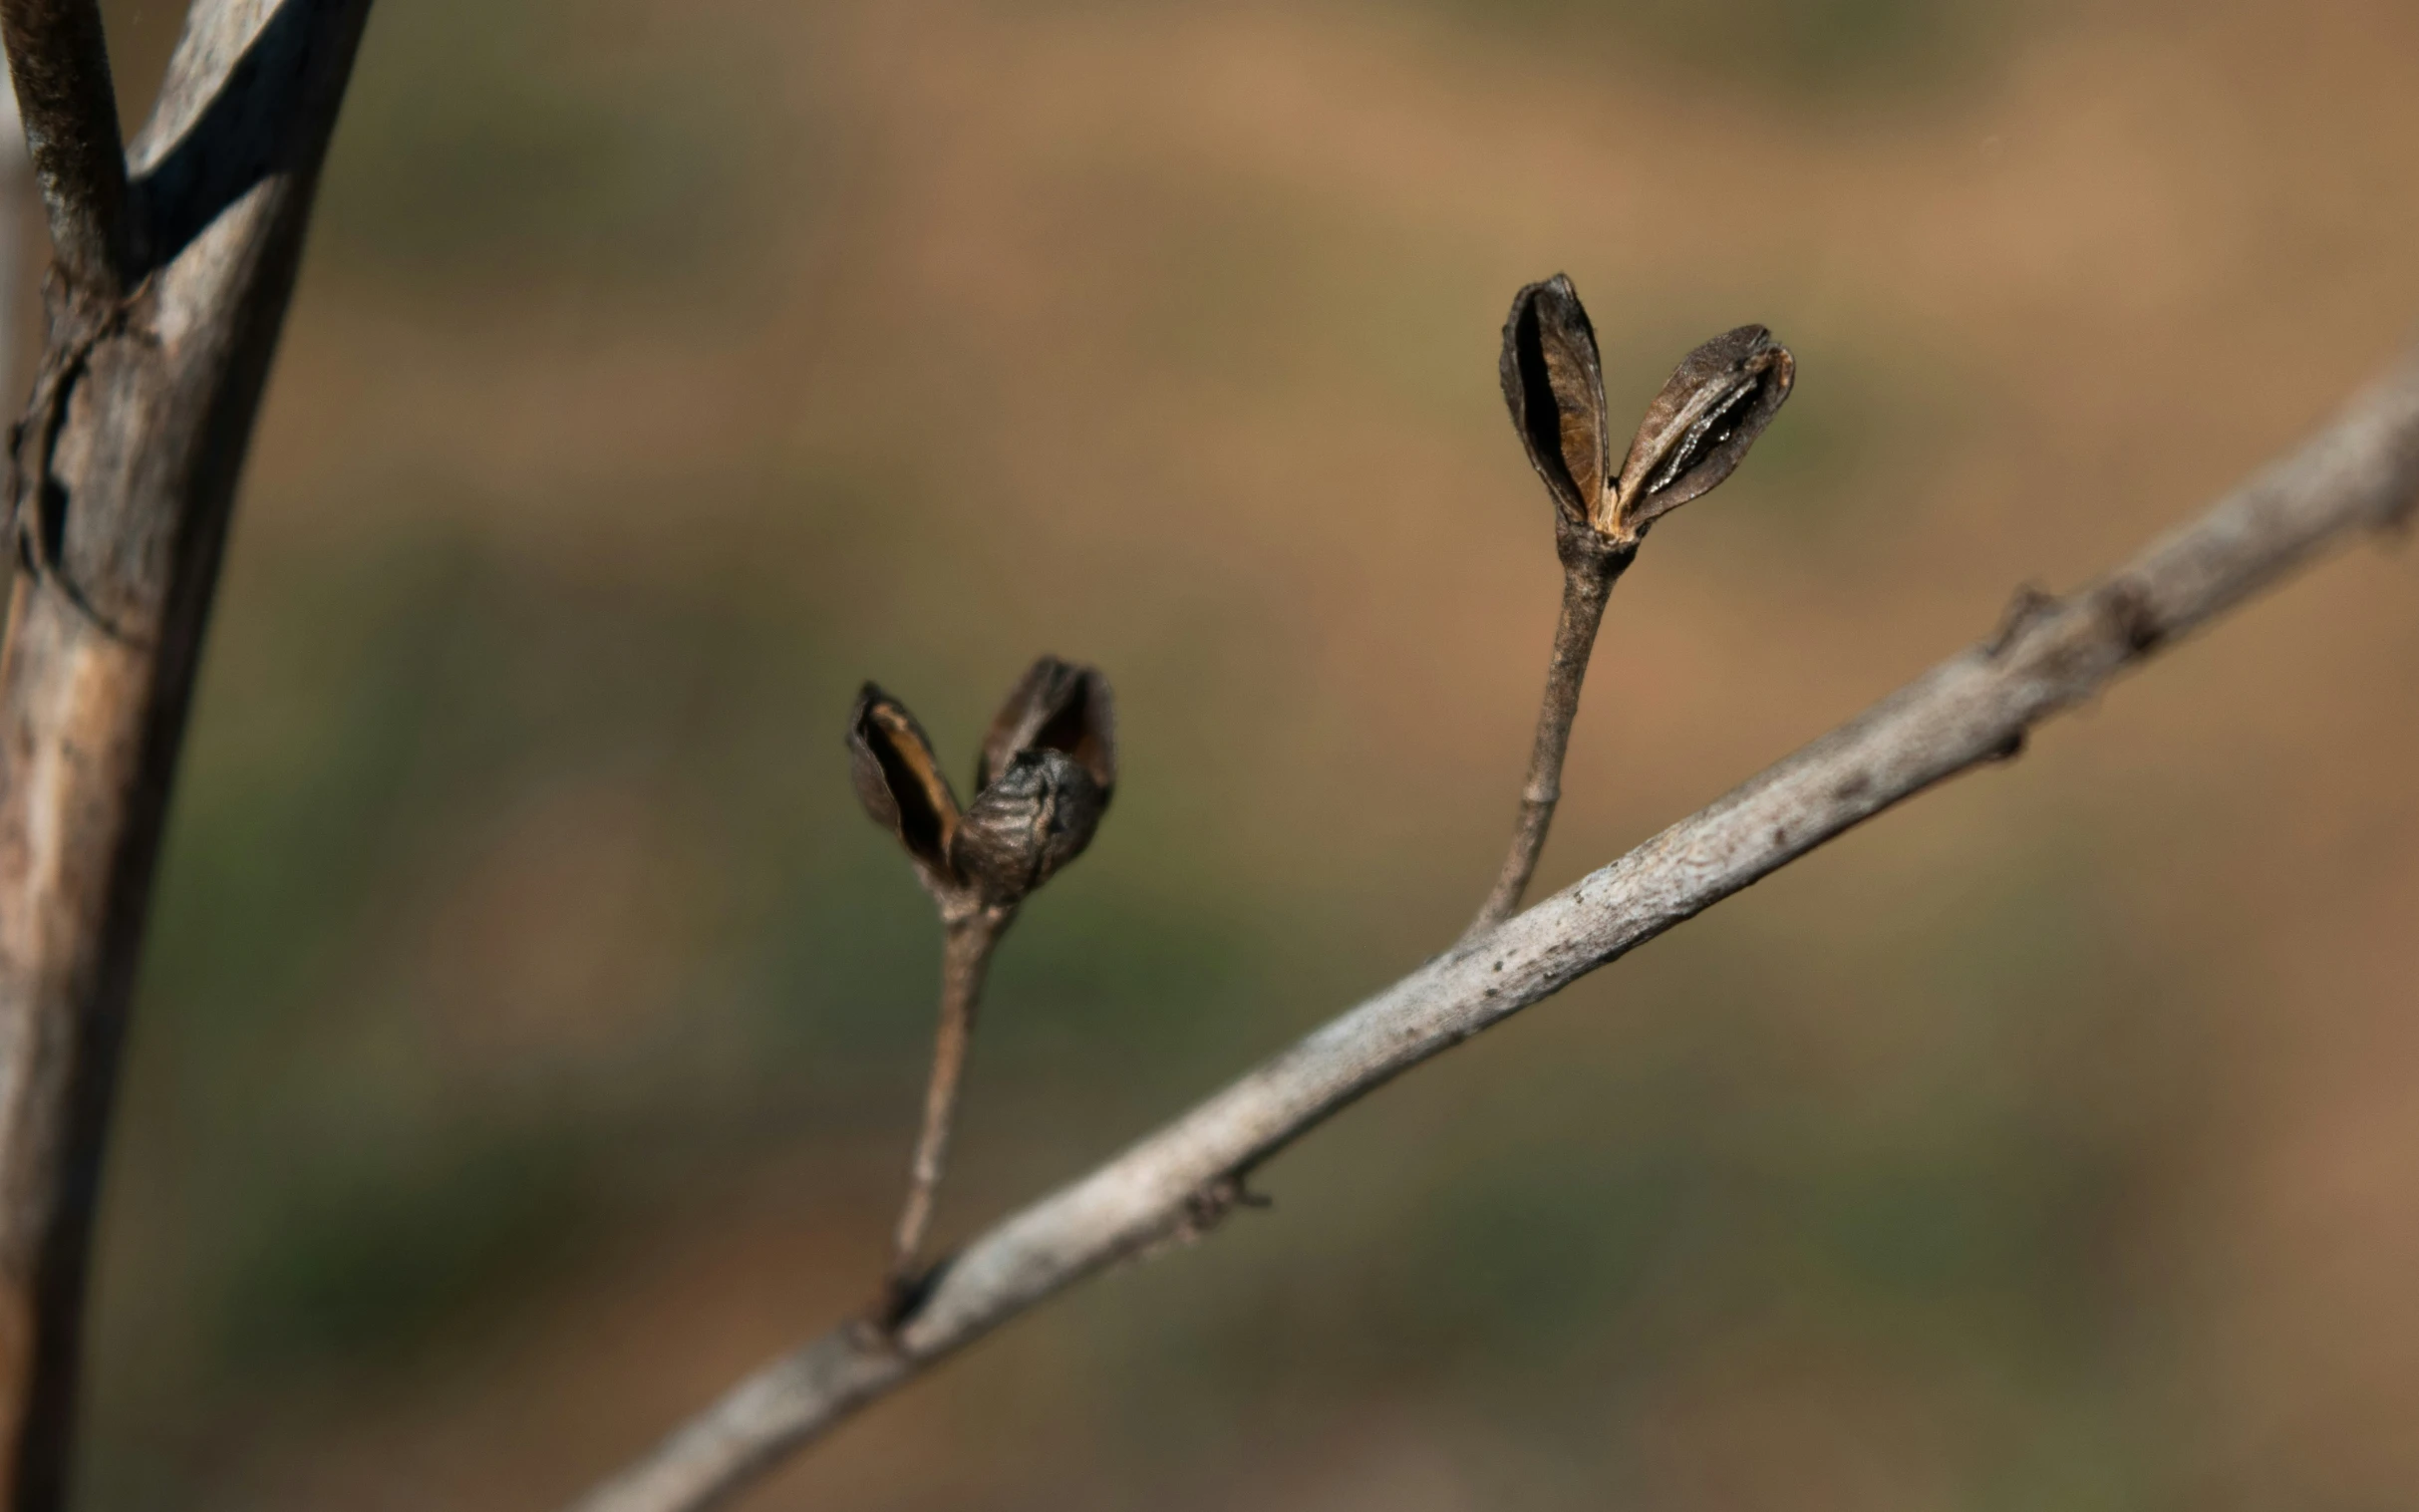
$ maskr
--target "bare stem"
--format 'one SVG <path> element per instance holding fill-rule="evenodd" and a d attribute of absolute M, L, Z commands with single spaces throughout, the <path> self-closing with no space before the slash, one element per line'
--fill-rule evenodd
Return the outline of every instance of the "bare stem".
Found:
<path fill-rule="evenodd" d="M 1533 750 L 1512 844 L 1490 894 L 1462 938 L 1464 944 L 1493 929 L 1516 912 L 1541 855 L 1560 794 L 1561 775 L 1592 653 L 1613 586 L 1634 558 L 1634 548 L 1610 552 L 1566 553 L 1564 591 Z"/>
<path fill-rule="evenodd" d="M 919 1253 L 928 1230 L 938 1185 L 942 1179 L 970 1039 L 992 955 L 1014 911 L 984 908 L 946 923 L 939 1022 L 933 1061 L 907 1195 L 895 1232 L 886 1311 L 902 1313 L 915 1297 L 919 1276 Z"/>

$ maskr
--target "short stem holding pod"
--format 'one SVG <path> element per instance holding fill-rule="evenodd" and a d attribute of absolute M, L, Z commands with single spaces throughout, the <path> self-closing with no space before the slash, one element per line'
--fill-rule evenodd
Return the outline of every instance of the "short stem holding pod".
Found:
<path fill-rule="evenodd" d="M 1561 552 L 1565 569 L 1564 590 L 1534 747 L 1512 844 L 1489 896 L 1461 940 L 1474 940 L 1512 916 L 1518 909 L 1542 852 L 1560 794 L 1561 775 L 1592 653 L 1613 586 L 1635 557 L 1636 543 L 1614 543 L 1566 526 Z"/>
<path fill-rule="evenodd" d="M 907 1196 L 896 1227 L 885 1311 L 894 1319 L 909 1308 L 920 1282 L 920 1252 L 930 1224 L 937 1189 L 944 1172 L 957 1101 L 977 1012 L 993 952 L 1015 915 L 1014 906 L 978 905 L 962 909 L 945 906 L 942 985 L 935 1051 Z"/>

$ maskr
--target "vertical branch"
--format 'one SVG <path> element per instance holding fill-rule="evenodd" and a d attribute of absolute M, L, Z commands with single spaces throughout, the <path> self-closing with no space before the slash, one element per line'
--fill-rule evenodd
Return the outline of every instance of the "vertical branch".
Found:
<path fill-rule="evenodd" d="M 367 13 L 367 0 L 195 0 L 121 199 L 128 292 L 107 301 L 54 297 L 51 339 L 31 410 L 13 438 L 12 504 L 34 514 L 45 548 L 13 573 L 0 680 L 0 1510 L 50 1512 L 62 1504 L 70 1461 L 85 1282 L 108 1117 L 165 811 L 236 481 L 298 263 L 313 186 Z M 72 278 L 110 223 L 93 172 L 92 71 L 76 85 L 29 62 L 67 57 L 93 7 L 65 0 L 0 0 L 30 127 L 40 97 L 50 125 L 34 131 L 62 266 Z M 86 136 L 63 134 L 65 120 L 83 120 Z"/>
<path fill-rule="evenodd" d="M 108 299 L 121 293 L 128 261 L 127 214 L 128 178 L 102 23 L 96 0 L 0 0 L 0 21 L 27 142 L 45 205 L 58 266 L 77 286 Z"/>
<path fill-rule="evenodd" d="M 22 224 L 25 207 L 34 201 L 31 165 L 23 126 L 12 88 L 0 103 L 0 396 L 23 393 L 16 359 L 18 350 L 17 321 L 23 302 Z M 6 504 L 0 504 L 0 514 L 6 514 Z"/>
<path fill-rule="evenodd" d="M 1592 653 L 1613 587 L 1634 557 L 1634 549 L 1608 552 L 1579 552 L 1565 567 L 1565 585 L 1530 766 L 1523 786 L 1521 806 L 1511 846 L 1491 892 L 1462 938 L 1465 943 L 1484 934 L 1516 913 L 1538 863 L 1559 798 L 1561 775 Z"/>
<path fill-rule="evenodd" d="M 978 907 L 969 917 L 950 921 L 945 932 L 942 988 L 935 1052 L 907 1195 L 895 1232 L 886 1309 L 902 1315 L 914 1300 L 920 1251 L 930 1223 L 937 1189 L 945 1169 L 957 1101 L 977 1011 L 992 955 L 1012 916 L 1005 910 Z"/>

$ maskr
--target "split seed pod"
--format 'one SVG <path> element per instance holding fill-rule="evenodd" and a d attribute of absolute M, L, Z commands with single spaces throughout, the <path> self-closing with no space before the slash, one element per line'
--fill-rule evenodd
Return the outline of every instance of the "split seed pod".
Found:
<path fill-rule="evenodd" d="M 1648 409 L 1611 495 L 1613 532 L 1633 539 L 1656 519 L 1717 486 L 1733 471 L 1789 395 L 1794 376 L 1794 357 L 1760 325 L 1741 326 L 1696 348 L 1683 360 Z"/>
<path fill-rule="evenodd" d="M 1088 846 L 1115 786 L 1113 700 L 1106 679 L 1094 669 L 1044 657 L 1029 670 L 1005 703 L 987 735 L 978 767 L 978 791 L 956 831 L 950 854 L 957 870 L 992 903 L 1013 904 L 1046 881 Z"/>
<path fill-rule="evenodd" d="M 921 728 L 906 707 L 869 681 L 861 689 L 850 714 L 847 739 L 855 790 L 868 815 L 903 842 L 929 887 L 938 890 L 957 881 L 948 853 L 961 821 L 960 807 Z"/>
<path fill-rule="evenodd" d="M 1027 750 L 1058 750 L 1074 758 L 1101 788 L 1104 799 L 1115 785 L 1113 697 L 1105 677 L 1095 669 L 1045 656 L 1037 660 L 1011 692 L 986 735 L 977 770 L 977 788 L 987 786 L 1006 769 L 1016 753 Z"/>
<path fill-rule="evenodd" d="M 1531 461 L 1553 495 L 1562 527 L 1587 529 L 1603 516 L 1611 469 L 1609 431 L 1600 358 L 1593 327 L 1568 275 L 1524 286 L 1516 295 L 1504 329 L 1499 374 L 1508 409 Z"/>
<path fill-rule="evenodd" d="M 906 846 L 928 890 L 949 907 L 973 897 L 992 907 L 1013 907 L 1086 848 L 1115 785 L 1113 702 L 1108 683 L 1097 670 L 1044 656 L 1023 677 L 991 725 L 978 764 L 976 795 L 962 810 L 920 727 L 905 706 L 868 682 L 852 707 L 847 738 L 854 784 L 866 812 Z"/>

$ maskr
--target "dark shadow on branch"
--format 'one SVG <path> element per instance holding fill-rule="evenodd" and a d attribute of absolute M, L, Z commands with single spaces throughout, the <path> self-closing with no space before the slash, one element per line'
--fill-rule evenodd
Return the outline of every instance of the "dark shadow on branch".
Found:
<path fill-rule="evenodd" d="M 152 166 L 132 180 L 131 190 L 143 239 L 137 250 L 137 278 L 172 263 L 217 217 L 269 176 L 311 169 L 324 148 L 317 134 L 296 132 L 293 123 L 305 118 L 303 94 L 313 82 L 312 52 L 325 41 L 324 11 L 344 8 L 333 0 L 288 0 L 265 24 L 228 71 L 209 103 Z"/>

